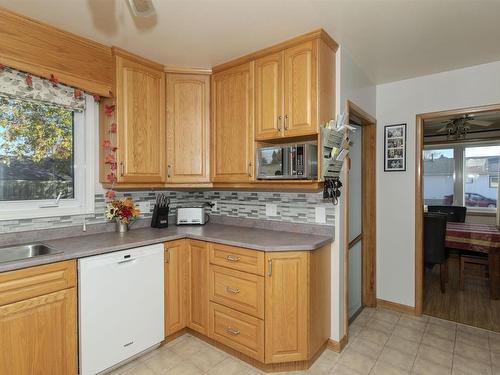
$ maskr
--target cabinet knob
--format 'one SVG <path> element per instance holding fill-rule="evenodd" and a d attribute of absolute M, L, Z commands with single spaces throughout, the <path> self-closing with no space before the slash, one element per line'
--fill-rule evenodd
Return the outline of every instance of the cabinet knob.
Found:
<path fill-rule="evenodd" d="M 227 261 L 232 262 L 238 262 L 240 259 L 240 257 L 233 255 L 227 255 L 226 258 Z"/>
<path fill-rule="evenodd" d="M 277 128 L 280 133 L 281 131 L 282 123 L 283 119 L 283 116 L 281 115 L 279 115 L 277 119 Z"/>
<path fill-rule="evenodd" d="M 271 277 L 272 275 L 272 260 L 270 257 L 268 260 L 268 276 Z"/>
<path fill-rule="evenodd" d="M 253 173 L 252 172 L 252 168 L 253 170 L 252 165 L 253 165 L 251 161 L 248 165 L 248 176 L 251 177 L 252 177 Z"/>
<path fill-rule="evenodd" d="M 234 336 L 236 336 L 240 334 L 240 330 L 229 327 L 227 327 L 226 330 L 226 332 Z"/>
<path fill-rule="evenodd" d="M 168 165 L 167 168 L 167 177 L 169 177 L 170 179 L 171 175 L 171 167 L 172 169 L 171 165 Z"/>
<path fill-rule="evenodd" d="M 289 116 L 287 115 L 285 115 L 284 120 L 284 129 L 287 130 L 288 130 L 288 122 Z"/>
<path fill-rule="evenodd" d="M 120 174 L 123 178 L 124 174 L 124 163 L 122 162 L 120 162 Z"/>
<path fill-rule="evenodd" d="M 169 263 L 170 261 L 170 253 L 168 249 L 166 249 L 165 252 L 166 254 L 165 263 Z"/>
<path fill-rule="evenodd" d="M 232 288 L 228 286 L 226 288 L 227 293 L 234 294 L 238 294 L 240 293 L 240 289 L 238 288 Z"/>

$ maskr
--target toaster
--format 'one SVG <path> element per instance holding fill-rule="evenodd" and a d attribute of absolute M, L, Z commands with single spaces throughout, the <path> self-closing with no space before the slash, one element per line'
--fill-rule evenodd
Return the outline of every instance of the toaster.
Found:
<path fill-rule="evenodd" d="M 207 216 L 205 212 L 205 207 L 178 207 L 177 210 L 177 214 L 176 225 L 190 225 L 195 224 L 202 225 L 206 223 L 206 218 Z"/>

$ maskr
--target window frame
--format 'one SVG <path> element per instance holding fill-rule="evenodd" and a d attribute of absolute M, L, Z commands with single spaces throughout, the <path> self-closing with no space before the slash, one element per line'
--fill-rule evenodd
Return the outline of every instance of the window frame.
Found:
<path fill-rule="evenodd" d="M 84 112 L 74 112 L 74 132 L 73 136 L 74 152 L 74 198 L 68 199 L 60 199 L 56 206 L 55 199 L 43 200 L 0 201 L 0 220 L 11 220 L 31 218 L 38 218 L 60 216 L 81 215 L 94 213 L 95 200 L 94 196 L 95 152 L 95 134 L 99 119 L 98 114 L 98 106 L 91 95 L 85 94 L 86 108 Z"/>
<path fill-rule="evenodd" d="M 464 143 L 452 143 L 454 142 L 424 145 L 423 151 L 429 150 L 446 149 L 453 149 L 455 165 L 454 180 L 454 195 L 452 204 L 456 206 L 465 206 L 465 189 L 466 179 L 464 178 L 465 162 L 465 149 L 471 147 L 500 146 L 500 140 L 496 140 L 492 141 L 475 141 Z M 467 212 L 474 213 L 487 213 L 496 214 L 500 203 L 497 199 L 497 208 L 479 207 L 467 207 Z M 423 178 L 425 178 L 425 174 L 423 174 Z"/>

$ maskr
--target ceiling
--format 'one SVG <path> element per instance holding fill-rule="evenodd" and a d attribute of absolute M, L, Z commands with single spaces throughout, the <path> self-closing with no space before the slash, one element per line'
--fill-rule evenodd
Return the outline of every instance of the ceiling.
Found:
<path fill-rule="evenodd" d="M 470 124 L 469 138 L 473 132 L 474 133 L 483 132 L 489 134 L 493 134 L 490 132 L 500 130 L 500 112 L 489 112 L 485 113 L 471 114 L 467 115 L 471 120 L 482 121 L 490 124 L 486 126 L 481 126 Z M 465 117 L 462 115 L 455 115 L 457 116 L 442 117 L 434 119 L 425 120 L 424 125 L 424 137 L 435 137 L 440 135 L 445 137 L 446 133 L 443 129 L 447 121 Z"/>
<path fill-rule="evenodd" d="M 322 27 L 340 43 L 373 81 L 377 84 L 500 60 L 500 48 L 494 48 L 500 39 L 500 1 L 484 0 L 230 0 L 153 0 L 158 16 L 150 20 L 132 18 L 125 0 L 0 0 L 1 6 L 108 45 L 118 46 L 167 65 L 199 67 L 210 67 L 300 34 Z"/>

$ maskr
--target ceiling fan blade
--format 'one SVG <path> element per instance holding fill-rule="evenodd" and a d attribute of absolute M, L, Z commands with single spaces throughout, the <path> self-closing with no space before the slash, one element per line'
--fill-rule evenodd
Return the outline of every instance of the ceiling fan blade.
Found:
<path fill-rule="evenodd" d="M 154 15 L 155 15 L 155 9 L 153 5 L 151 0 L 128 0 L 130 7 L 130 8 L 132 12 L 135 17 L 144 17 L 142 18 L 150 17 Z"/>
<path fill-rule="evenodd" d="M 477 120 L 468 120 L 467 123 L 472 125 L 479 126 L 488 126 L 492 124 L 493 124 L 493 122 Z"/>

